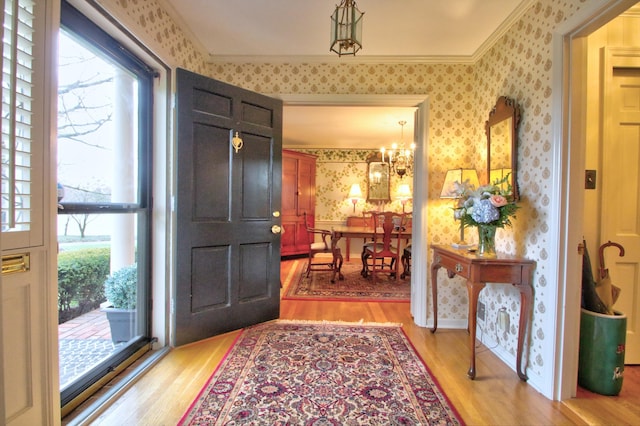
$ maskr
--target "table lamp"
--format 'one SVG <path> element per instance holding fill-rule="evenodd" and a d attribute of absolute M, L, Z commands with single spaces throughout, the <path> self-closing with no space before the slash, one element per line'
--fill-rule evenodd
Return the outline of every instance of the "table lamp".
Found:
<path fill-rule="evenodd" d="M 348 197 L 352 201 L 353 205 L 353 210 L 355 214 L 355 211 L 356 205 L 359 200 L 362 199 L 362 192 L 359 184 L 357 183 L 356 183 L 351 186 Z"/>
<path fill-rule="evenodd" d="M 408 200 L 412 199 L 412 193 L 409 185 L 407 184 L 403 184 L 399 185 L 398 190 L 396 197 L 400 201 L 402 205 L 403 213 L 405 213 L 405 206 L 408 201 Z"/>
<path fill-rule="evenodd" d="M 469 185 L 476 189 L 479 185 L 479 181 L 477 173 L 475 169 L 467 169 L 459 168 L 448 170 L 447 172 L 441 193 L 440 198 L 446 199 L 447 198 L 458 200 L 460 196 L 456 189 L 456 183 L 460 184 L 468 181 Z M 452 243 L 452 246 L 458 248 L 466 248 L 472 246 L 466 242 L 464 238 L 464 227 L 461 221 L 460 226 L 460 237 L 459 241 Z"/>

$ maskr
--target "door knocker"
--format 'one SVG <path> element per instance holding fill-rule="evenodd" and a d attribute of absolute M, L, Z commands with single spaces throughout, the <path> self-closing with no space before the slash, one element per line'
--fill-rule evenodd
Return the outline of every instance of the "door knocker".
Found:
<path fill-rule="evenodd" d="M 239 137 L 238 132 L 235 132 L 235 136 L 232 139 L 232 145 L 234 148 L 236 154 L 241 149 L 243 145 L 243 141 L 242 138 Z"/>

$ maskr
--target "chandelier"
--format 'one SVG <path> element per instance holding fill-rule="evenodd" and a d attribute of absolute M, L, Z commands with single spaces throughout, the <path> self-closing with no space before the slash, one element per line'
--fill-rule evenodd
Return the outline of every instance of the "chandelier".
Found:
<path fill-rule="evenodd" d="M 331 43 L 330 50 L 336 53 L 340 56 L 345 55 L 355 55 L 362 47 L 362 20 L 364 13 L 359 11 L 354 0 L 342 0 L 339 6 L 336 6 L 334 13 L 331 16 Z"/>
<path fill-rule="evenodd" d="M 400 144 L 394 143 L 392 144 L 392 148 L 388 151 L 387 158 L 385 158 L 386 148 L 382 147 L 380 150 L 382 154 L 382 162 L 389 161 L 391 173 L 392 175 L 396 174 L 402 179 L 406 175 L 411 175 L 414 159 L 415 143 L 411 142 L 409 149 L 406 149 L 404 144 L 403 133 L 404 126 L 407 122 L 403 120 L 398 122 L 401 126 L 401 137 Z"/>

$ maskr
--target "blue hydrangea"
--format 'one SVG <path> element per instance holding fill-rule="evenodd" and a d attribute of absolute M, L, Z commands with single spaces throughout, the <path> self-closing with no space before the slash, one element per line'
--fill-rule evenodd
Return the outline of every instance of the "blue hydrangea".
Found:
<path fill-rule="evenodd" d="M 471 216 L 476 222 L 481 223 L 489 223 L 499 219 L 500 215 L 498 208 L 492 205 L 489 199 L 481 199 L 475 203 Z"/>

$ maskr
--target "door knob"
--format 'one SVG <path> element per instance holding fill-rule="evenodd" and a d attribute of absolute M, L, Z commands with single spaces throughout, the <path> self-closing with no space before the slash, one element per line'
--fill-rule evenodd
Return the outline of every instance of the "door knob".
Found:
<path fill-rule="evenodd" d="M 274 234 L 280 234 L 281 232 L 281 227 L 278 225 L 273 225 L 271 228 L 271 232 Z"/>

